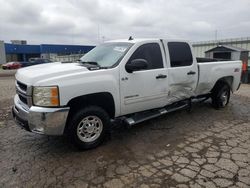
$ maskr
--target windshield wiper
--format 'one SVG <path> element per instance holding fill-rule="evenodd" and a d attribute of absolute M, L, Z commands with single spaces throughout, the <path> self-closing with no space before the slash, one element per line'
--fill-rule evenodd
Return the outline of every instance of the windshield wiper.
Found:
<path fill-rule="evenodd" d="M 102 66 L 104 67 L 100 66 L 97 62 L 85 61 L 81 61 L 80 59 L 80 63 L 83 64 L 85 64 L 88 69 L 91 70 L 105 69 L 109 69 L 111 67 L 106 67 Z"/>
<path fill-rule="evenodd" d="M 87 64 L 94 65 L 100 67 L 100 66 L 97 62 L 87 61 L 79 61 L 83 64 Z"/>

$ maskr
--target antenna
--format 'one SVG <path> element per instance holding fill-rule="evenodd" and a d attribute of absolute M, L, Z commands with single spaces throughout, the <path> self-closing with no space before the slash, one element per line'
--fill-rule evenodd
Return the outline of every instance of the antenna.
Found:
<path fill-rule="evenodd" d="M 100 45 L 100 24 L 98 23 L 97 27 L 98 26 L 97 30 L 98 34 L 97 32 L 98 36 L 98 42 Z"/>
<path fill-rule="evenodd" d="M 128 40 L 133 40 L 133 37 L 131 35 Z"/>

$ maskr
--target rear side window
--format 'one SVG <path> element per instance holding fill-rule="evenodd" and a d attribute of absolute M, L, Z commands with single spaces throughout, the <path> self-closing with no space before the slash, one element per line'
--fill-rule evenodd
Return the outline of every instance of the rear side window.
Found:
<path fill-rule="evenodd" d="M 143 59 L 147 60 L 149 67 L 148 65 L 148 69 L 154 69 L 163 68 L 163 63 L 162 56 L 159 44 L 157 43 L 148 43 L 150 44 L 145 44 L 141 46 L 134 52 L 129 61 L 131 61 L 135 59 Z"/>
<path fill-rule="evenodd" d="M 188 66 L 192 65 L 193 59 L 190 47 L 187 43 L 183 42 L 170 42 L 169 41 L 168 46 L 170 57 L 170 59 L 171 67 L 175 67 Z"/>

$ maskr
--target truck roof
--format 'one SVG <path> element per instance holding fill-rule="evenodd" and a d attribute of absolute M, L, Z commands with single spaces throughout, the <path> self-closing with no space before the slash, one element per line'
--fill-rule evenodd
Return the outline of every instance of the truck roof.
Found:
<path fill-rule="evenodd" d="M 132 40 L 126 39 L 121 39 L 106 41 L 107 42 L 122 42 L 135 43 L 149 41 L 162 40 L 160 39 L 167 41 L 172 42 L 170 41 L 181 42 L 188 42 L 190 41 L 179 39 L 171 39 L 155 38 L 133 38 Z"/>

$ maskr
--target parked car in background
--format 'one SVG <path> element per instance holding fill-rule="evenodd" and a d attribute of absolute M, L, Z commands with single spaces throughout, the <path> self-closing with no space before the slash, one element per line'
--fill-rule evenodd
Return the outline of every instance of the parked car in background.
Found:
<path fill-rule="evenodd" d="M 22 67 L 32 66 L 29 64 L 32 64 L 28 61 L 22 61 L 18 62 L 21 64 L 21 68 Z"/>
<path fill-rule="evenodd" d="M 11 69 L 17 69 L 22 67 L 21 63 L 19 62 L 10 62 L 6 63 L 2 65 L 2 69 L 6 70 L 6 69 L 10 70 Z"/>
<path fill-rule="evenodd" d="M 22 67 L 26 67 L 35 65 L 47 63 L 51 63 L 52 62 L 48 59 L 38 58 L 30 58 L 28 62 L 21 62 L 22 66 Z"/>
<path fill-rule="evenodd" d="M 52 62 L 48 59 L 40 58 L 30 58 L 29 61 L 30 63 L 35 64 L 49 63 Z"/>
<path fill-rule="evenodd" d="M 18 62 L 18 61 L 13 62 L 9 62 L 2 65 L 2 69 L 19 69 L 19 68 L 31 66 L 41 64 L 49 63 L 53 62 L 48 59 L 38 58 L 30 58 L 29 61 L 22 61 Z"/>

